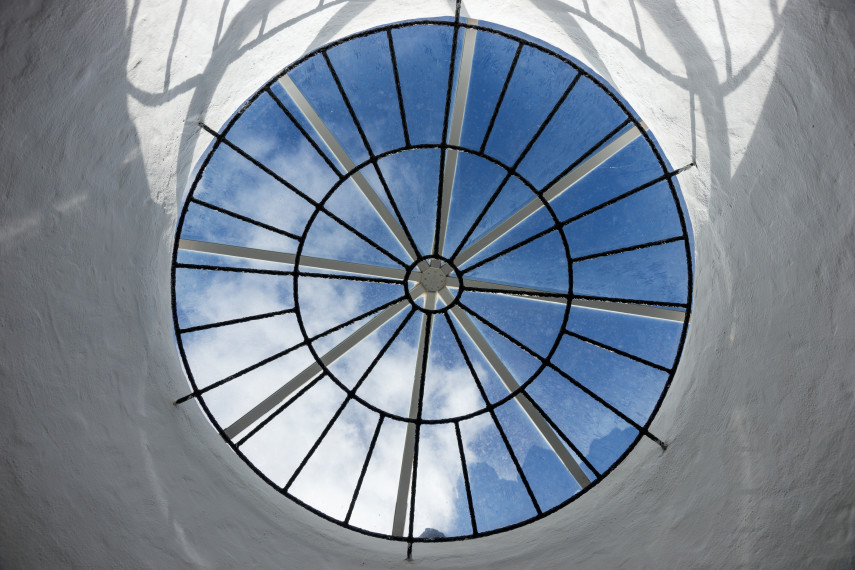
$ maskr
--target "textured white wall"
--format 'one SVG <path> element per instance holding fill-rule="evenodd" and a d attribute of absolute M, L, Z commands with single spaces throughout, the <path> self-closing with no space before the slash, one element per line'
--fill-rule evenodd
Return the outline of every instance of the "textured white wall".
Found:
<path fill-rule="evenodd" d="M 199 119 L 218 127 L 265 79 L 309 49 L 365 27 L 410 18 L 452 14 L 449 1 L 150 0 L 100 3 L 6 0 L 0 7 L 0 435 L 0 568 L 393 567 L 404 565 L 402 545 L 361 536 L 320 520 L 272 491 L 228 450 L 193 403 L 176 409 L 170 402 L 187 391 L 171 331 L 169 267 L 176 211 L 192 167 L 209 141 L 195 125 Z M 566 568 L 571 567 L 850 567 L 855 564 L 855 380 L 855 106 L 855 7 L 850 0 L 624 0 L 473 0 L 465 3 L 470 16 L 516 27 L 576 55 L 613 83 L 650 125 L 675 168 L 695 159 L 699 167 L 680 176 L 696 232 L 695 312 L 682 363 L 653 430 L 672 444 L 665 453 L 644 441 L 610 477 L 562 512 L 513 532 L 463 543 L 415 546 L 416 567 Z"/>

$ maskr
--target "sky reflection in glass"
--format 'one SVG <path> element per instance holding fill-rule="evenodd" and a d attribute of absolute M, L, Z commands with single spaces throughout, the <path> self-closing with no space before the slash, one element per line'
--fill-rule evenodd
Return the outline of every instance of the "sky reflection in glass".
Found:
<path fill-rule="evenodd" d="M 182 402 L 195 397 L 232 447 L 270 484 L 319 515 L 362 532 L 413 542 L 473 537 L 525 523 L 566 504 L 599 481 L 645 434 L 667 388 L 686 335 L 691 297 L 690 231 L 673 174 L 651 138 L 621 99 L 580 63 L 484 23 L 473 34 L 445 19 L 382 27 L 310 54 L 258 91 L 221 131 L 191 190 L 179 223 L 173 284 L 176 334 L 193 390 Z M 651 314 L 649 305 L 670 308 L 670 313 Z M 466 98 L 456 92 L 469 78 Z"/>

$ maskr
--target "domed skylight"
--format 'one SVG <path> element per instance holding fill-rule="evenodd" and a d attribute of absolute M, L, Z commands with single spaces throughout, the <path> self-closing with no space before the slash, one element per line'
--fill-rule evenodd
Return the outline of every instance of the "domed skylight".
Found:
<path fill-rule="evenodd" d="M 370 30 L 312 52 L 266 84 L 218 132 L 200 166 L 178 223 L 173 274 L 175 329 L 192 391 L 179 402 L 196 399 L 230 446 L 270 485 L 317 514 L 361 532 L 410 542 L 473 537 L 525 524 L 569 503 L 611 472 L 644 435 L 659 443 L 647 430 L 673 376 L 688 324 L 691 295 L 690 232 L 674 176 L 645 125 L 603 81 L 578 62 L 516 32 L 484 23 L 440 19 L 408 22 Z"/>

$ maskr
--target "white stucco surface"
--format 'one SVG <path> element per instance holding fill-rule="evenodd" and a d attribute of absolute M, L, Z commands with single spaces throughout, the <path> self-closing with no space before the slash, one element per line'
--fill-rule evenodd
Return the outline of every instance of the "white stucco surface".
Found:
<path fill-rule="evenodd" d="M 465 2 L 468 15 L 521 29 L 580 58 L 613 84 L 650 125 L 674 167 L 698 163 L 680 177 L 695 229 L 696 281 L 692 324 L 679 371 L 652 430 L 671 444 L 665 452 L 646 440 L 602 483 L 563 511 L 515 531 L 467 542 L 414 546 L 414 562 L 405 562 L 403 545 L 366 537 L 325 522 L 272 491 L 230 452 L 195 404 L 171 405 L 187 388 L 171 331 L 169 272 L 176 213 L 191 169 L 209 141 L 196 122 L 218 126 L 265 80 L 303 53 L 349 33 L 396 20 L 453 14 L 447 1 L 143 0 L 104 3 L 7 0 L 0 5 L 0 476 L 0 568 L 394 568 L 618 568 L 849 568 L 855 565 L 855 218 L 855 7 L 850 0 L 624 0 L 526 0 Z"/>

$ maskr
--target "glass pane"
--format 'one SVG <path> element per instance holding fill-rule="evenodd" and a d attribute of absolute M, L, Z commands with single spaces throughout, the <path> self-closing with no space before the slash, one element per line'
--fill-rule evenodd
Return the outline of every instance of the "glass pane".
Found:
<path fill-rule="evenodd" d="M 460 427 L 464 446 L 476 520 L 479 532 L 489 531 L 516 523 L 536 515 L 536 511 L 494 423 L 490 414 L 483 414 L 472 419 L 461 422 Z"/>
<path fill-rule="evenodd" d="M 344 520 L 350 504 L 378 418 L 376 414 L 354 401 L 350 401 L 289 489 L 294 496 L 321 511 L 339 520 Z"/>
<path fill-rule="evenodd" d="M 453 424 L 441 424 L 439 425 L 423 425 L 420 430 L 419 445 L 419 453 L 413 535 L 417 537 L 434 538 L 439 536 L 450 537 L 472 534 L 470 516 L 456 434 Z"/>
<path fill-rule="evenodd" d="M 305 456 L 343 400 L 344 394 L 328 379 L 324 378 L 258 432 L 241 447 L 242 451 L 252 463 L 278 486 L 284 486 Z"/>

